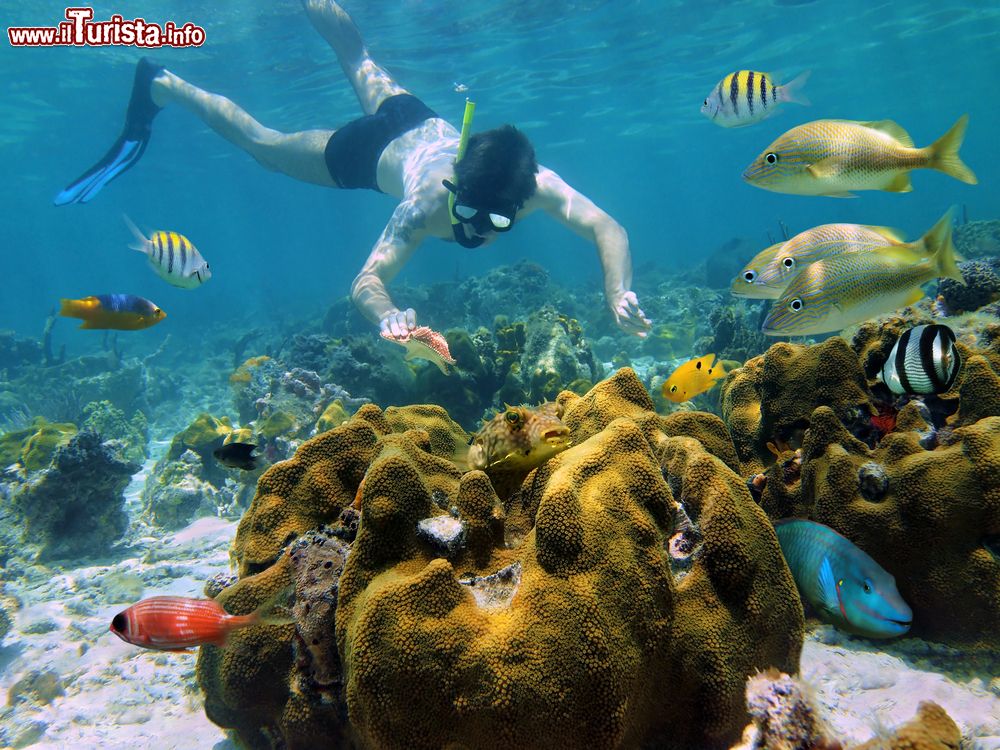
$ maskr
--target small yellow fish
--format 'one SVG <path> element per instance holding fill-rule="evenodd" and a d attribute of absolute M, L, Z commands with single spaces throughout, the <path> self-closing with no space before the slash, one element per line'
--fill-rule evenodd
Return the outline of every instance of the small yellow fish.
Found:
<path fill-rule="evenodd" d="M 792 128 L 767 147 L 744 171 L 743 179 L 757 187 L 783 193 L 853 198 L 852 190 L 880 190 L 892 192 L 908 192 L 912 190 L 909 171 L 919 168 L 937 169 L 967 184 L 977 184 L 977 177 L 961 160 L 958 152 L 968 124 L 968 116 L 963 114 L 948 132 L 928 147 L 916 148 L 908 133 L 894 121 L 863 122 L 844 120 L 819 120 Z"/>
<path fill-rule="evenodd" d="M 716 355 L 713 353 L 694 359 L 679 366 L 662 385 L 662 396 L 675 403 L 681 403 L 709 390 L 726 377 L 727 373 L 721 363 L 715 363 Z"/>
<path fill-rule="evenodd" d="M 936 278 L 946 277 L 965 283 L 956 263 L 951 236 L 951 217 L 949 212 L 921 240 L 883 249 L 877 252 L 860 252 L 837 255 L 814 262 L 797 273 L 771 308 L 762 326 L 762 333 L 773 336 L 794 336 L 835 332 L 868 319 L 913 304 L 924 296 L 921 285 Z"/>

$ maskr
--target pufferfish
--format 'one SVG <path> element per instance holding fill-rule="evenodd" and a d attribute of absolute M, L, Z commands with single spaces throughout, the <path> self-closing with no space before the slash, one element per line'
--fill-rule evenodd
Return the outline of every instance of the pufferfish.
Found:
<path fill-rule="evenodd" d="M 508 406 L 483 425 L 470 444 L 466 461 L 470 469 L 480 469 L 488 473 L 494 469 L 528 472 L 571 445 L 569 428 L 561 421 L 562 409 L 557 403 L 548 402 L 534 409 L 524 406 Z"/>
<path fill-rule="evenodd" d="M 662 395 L 667 399 L 675 403 L 681 403 L 709 390 L 728 375 L 721 362 L 715 363 L 716 355 L 713 353 L 694 359 L 679 366 L 662 385 Z"/>

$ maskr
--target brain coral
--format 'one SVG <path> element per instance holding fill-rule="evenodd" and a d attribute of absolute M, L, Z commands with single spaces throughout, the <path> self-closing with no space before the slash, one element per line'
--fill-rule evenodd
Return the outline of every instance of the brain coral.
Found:
<path fill-rule="evenodd" d="M 359 745 L 385 748 L 500 747 L 729 747 L 746 722 L 742 688 L 748 675 L 768 666 L 795 671 L 804 628 L 800 603 L 770 525 L 739 476 L 727 464 L 650 410 L 649 396 L 631 370 L 623 370 L 582 397 L 563 393 L 567 424 L 574 425 L 574 445 L 529 474 L 521 487 L 522 504 L 533 509 L 533 526 L 517 547 L 504 542 L 504 510 L 483 472 L 461 473 L 431 449 L 447 450 L 448 441 L 416 426 L 440 415 L 416 412 L 406 421 L 366 406 L 347 423 L 302 445 L 294 459 L 269 469 L 241 526 L 236 555 L 246 576 L 222 595 L 245 611 L 267 596 L 255 590 L 291 576 L 280 550 L 286 537 L 336 517 L 337 510 L 358 494 L 362 520 L 339 579 L 336 613 L 328 628 L 335 633 L 344 690 L 334 699 L 294 671 L 292 635 L 270 628 L 266 644 L 254 640 L 254 628 L 224 653 L 204 648 L 198 671 L 216 722 L 236 728 L 248 745 L 270 735 L 293 747 L 306 747 L 344 736 L 341 708 Z M 704 540 L 683 577 L 674 570 L 667 549 L 681 502 Z M 466 547 L 445 557 L 418 532 L 418 522 L 432 516 L 457 518 L 466 533 Z M 258 659 L 272 659 L 277 669 L 260 696 L 234 686 L 241 680 L 255 682 Z M 716 419 L 697 427 L 712 438 L 717 452 L 728 452 Z M 257 516 L 267 506 L 271 521 Z"/>

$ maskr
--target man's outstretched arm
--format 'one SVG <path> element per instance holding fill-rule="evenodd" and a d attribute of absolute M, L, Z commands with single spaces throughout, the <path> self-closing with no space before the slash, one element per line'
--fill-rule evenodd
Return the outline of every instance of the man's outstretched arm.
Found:
<path fill-rule="evenodd" d="M 385 287 L 399 272 L 426 236 L 424 214 L 410 201 L 403 201 L 397 207 L 361 270 L 353 282 L 351 292 L 352 300 L 366 318 L 380 326 L 381 330 L 399 338 L 416 328 L 416 316 L 413 309 L 401 310 L 394 304 Z"/>
<path fill-rule="evenodd" d="M 596 246 L 603 273 L 605 297 L 619 327 L 627 333 L 645 337 L 652 324 L 640 308 L 636 296 L 632 289 L 632 266 L 627 233 L 621 225 L 586 197 L 571 187 L 551 170 L 542 167 L 537 176 L 538 190 L 535 197 L 542 209 L 581 236 L 593 242 Z"/>

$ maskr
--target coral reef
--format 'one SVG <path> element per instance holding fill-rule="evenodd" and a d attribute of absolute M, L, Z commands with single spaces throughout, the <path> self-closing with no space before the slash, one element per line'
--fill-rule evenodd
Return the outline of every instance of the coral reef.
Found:
<path fill-rule="evenodd" d="M 521 385 L 526 398 L 519 400 L 534 403 L 552 400 L 572 383 L 581 381 L 587 385 L 586 391 L 592 383 L 600 379 L 603 369 L 583 335 L 582 328 L 577 320 L 558 313 L 552 307 L 545 307 L 530 315 L 526 325 L 525 351 L 520 363 Z"/>
<path fill-rule="evenodd" d="M 955 227 L 953 234 L 953 240 L 958 253 L 965 258 L 972 259 L 988 256 L 1000 256 L 1000 221 L 993 220 L 991 221 L 974 221 Z"/>
<path fill-rule="evenodd" d="M 232 552 L 242 579 L 218 595 L 230 612 L 248 612 L 270 593 L 309 572 L 311 594 L 297 584 L 297 631 L 239 632 L 225 652 L 203 648 L 197 669 L 212 719 L 235 730 L 248 747 L 264 747 L 271 736 L 291 747 L 306 746 L 354 732 L 362 744 L 384 747 L 503 746 L 590 746 L 725 747 L 737 738 L 746 716 L 742 698 L 745 678 L 762 664 L 795 670 L 802 640 L 801 606 L 771 528 L 740 477 L 693 438 L 663 430 L 644 387 L 628 369 L 581 395 L 561 393 L 575 444 L 528 474 L 519 490 L 519 513 L 530 518 L 531 531 L 514 547 L 505 543 L 505 512 L 486 475 L 475 470 L 464 475 L 446 458 L 465 435 L 440 409 L 362 407 L 349 421 L 304 443 L 293 458 L 266 471 L 239 528 Z M 682 580 L 676 577 L 666 549 L 679 507 L 685 508 L 704 539 Z M 427 521 L 449 517 L 463 526 L 464 546 L 440 547 L 421 531 Z M 340 516 L 351 504 L 361 508 L 361 523 L 349 554 L 316 550 L 344 536 Z M 700 428 L 725 452 L 716 417 Z M 313 621 L 303 622 L 306 601 L 327 603 Z M 322 576 L 316 564 L 290 559 L 308 550 L 331 576 Z M 339 592 L 334 609 L 325 598 L 335 586 Z M 303 537 L 327 523 L 334 529 Z M 334 667 L 331 632 L 340 666 Z M 343 688 L 323 697 L 339 680 Z"/>
<path fill-rule="evenodd" d="M 959 263 L 959 268 L 965 283 L 963 284 L 954 279 L 941 279 L 938 288 L 939 297 L 950 315 L 973 311 L 1000 299 L 1000 258 L 985 258 Z"/>
<path fill-rule="evenodd" d="M 962 736 L 958 727 L 943 708 L 932 701 L 922 701 L 918 706 L 916 718 L 896 728 L 888 737 L 877 737 L 854 748 L 851 750 L 949 750 L 962 747 Z"/>
<path fill-rule="evenodd" d="M 990 549 L 1000 529 L 1000 475 L 995 466 L 1000 447 L 1000 351 L 995 348 L 999 326 L 974 317 L 955 325 L 965 365 L 950 393 L 937 396 L 896 398 L 874 379 L 898 334 L 913 322 L 892 316 L 859 327 L 852 349 L 839 337 L 811 347 L 777 344 L 736 372 L 723 387 L 724 415 L 747 473 L 764 472 L 765 484 L 755 477 L 760 503 L 772 518 L 806 517 L 829 526 L 859 546 L 895 577 L 900 593 L 915 611 L 911 635 L 974 648 L 997 648 L 998 631 L 990 624 L 1000 621 L 1000 560 Z M 892 417 L 889 425 L 875 430 L 876 416 L 884 407 Z"/>
<path fill-rule="evenodd" d="M 147 419 L 141 411 L 136 411 L 131 418 L 127 419 L 123 411 L 117 408 L 111 402 L 105 401 L 87 403 L 83 410 L 82 428 L 95 430 L 105 439 L 114 439 L 122 442 L 124 455 L 129 460 L 141 464 L 148 455 L 147 445 L 149 437 Z"/>
<path fill-rule="evenodd" d="M 37 559 L 85 558 L 108 552 L 112 544 L 121 537 L 127 527 L 123 491 L 140 465 L 122 459 L 113 442 L 104 443 L 94 430 L 84 430 L 73 435 L 66 444 L 56 449 L 49 467 L 18 478 L 14 486 L 8 490 L 13 507 L 23 520 L 25 543 L 39 548 Z"/>
<path fill-rule="evenodd" d="M 34 419 L 30 426 L 0 435 L 0 466 L 7 466 L 17 463 L 28 471 L 37 471 L 48 466 L 57 449 L 68 442 L 77 431 L 76 425 L 69 423 L 51 423 L 40 417 Z"/>

